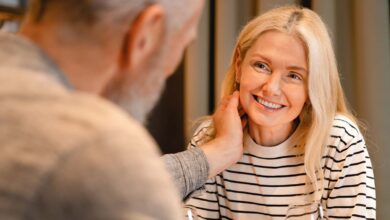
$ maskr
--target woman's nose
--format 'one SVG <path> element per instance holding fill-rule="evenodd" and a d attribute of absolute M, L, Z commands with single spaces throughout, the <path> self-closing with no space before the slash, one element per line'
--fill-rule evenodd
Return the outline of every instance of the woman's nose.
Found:
<path fill-rule="evenodd" d="M 269 96 L 277 96 L 281 94 L 281 74 L 275 73 L 273 73 L 269 75 L 263 87 L 265 94 Z"/>

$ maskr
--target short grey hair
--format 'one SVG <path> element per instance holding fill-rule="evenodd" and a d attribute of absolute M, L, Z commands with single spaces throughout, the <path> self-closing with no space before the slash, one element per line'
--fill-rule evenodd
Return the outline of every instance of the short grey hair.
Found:
<path fill-rule="evenodd" d="M 158 4 L 162 6 L 166 12 L 167 16 L 167 29 L 174 30 L 182 26 L 182 21 L 186 19 L 189 15 L 188 11 L 189 6 L 189 2 L 199 0 L 32 0 L 29 7 L 28 14 L 32 21 L 38 23 L 47 16 L 50 16 L 50 19 L 57 19 L 64 23 L 69 25 L 76 30 L 81 31 L 86 30 L 90 31 L 94 28 L 101 26 L 109 26 L 113 25 L 118 26 L 124 24 L 128 25 L 130 23 L 134 21 L 141 11 L 149 5 Z"/>

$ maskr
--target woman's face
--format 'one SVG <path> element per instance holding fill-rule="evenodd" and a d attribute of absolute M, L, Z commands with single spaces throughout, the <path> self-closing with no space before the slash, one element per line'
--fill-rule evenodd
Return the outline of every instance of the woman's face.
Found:
<path fill-rule="evenodd" d="M 308 68 L 306 58 L 306 53 L 303 44 L 298 38 L 288 34 L 276 31 L 269 31 L 262 34 L 247 52 L 243 60 L 236 62 L 236 79 L 240 84 L 240 99 L 242 107 L 249 117 L 249 123 L 250 129 L 257 128 L 267 129 L 269 128 L 281 130 L 291 130 L 294 119 L 298 117 L 308 97 L 307 90 Z"/>

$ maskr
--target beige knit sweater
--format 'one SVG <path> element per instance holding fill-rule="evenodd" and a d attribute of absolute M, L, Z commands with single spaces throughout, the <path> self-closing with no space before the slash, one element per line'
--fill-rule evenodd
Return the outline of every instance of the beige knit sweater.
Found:
<path fill-rule="evenodd" d="M 180 208 L 178 196 L 159 158 L 156 145 L 144 128 L 115 106 L 103 99 L 79 92 L 73 91 L 66 87 L 66 83 L 59 75 L 56 66 L 35 46 L 21 37 L 0 34 L 0 219 L 18 220 L 23 219 L 59 219 L 85 220 L 100 219 L 165 219 L 169 220 L 180 219 Z"/>

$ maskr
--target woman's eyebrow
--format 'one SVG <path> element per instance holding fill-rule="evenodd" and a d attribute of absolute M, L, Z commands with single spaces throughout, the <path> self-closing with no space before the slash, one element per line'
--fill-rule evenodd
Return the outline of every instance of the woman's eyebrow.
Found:
<path fill-rule="evenodd" d="M 268 63 L 272 64 L 272 60 L 266 56 L 260 53 L 256 52 L 255 52 L 251 54 L 250 58 L 259 58 L 267 62 Z M 290 65 L 292 66 L 288 66 L 288 69 L 296 70 L 298 71 L 302 71 L 306 73 L 308 72 L 306 68 L 298 65 Z"/>
<path fill-rule="evenodd" d="M 255 57 L 260 58 L 264 60 L 269 63 L 272 63 L 271 59 L 270 59 L 263 55 L 259 53 L 253 53 L 251 56 L 251 58 Z"/>
<path fill-rule="evenodd" d="M 291 65 L 293 66 L 288 66 L 288 69 L 293 70 L 299 71 L 303 72 L 307 74 L 307 69 L 303 67 L 295 65 Z"/>

